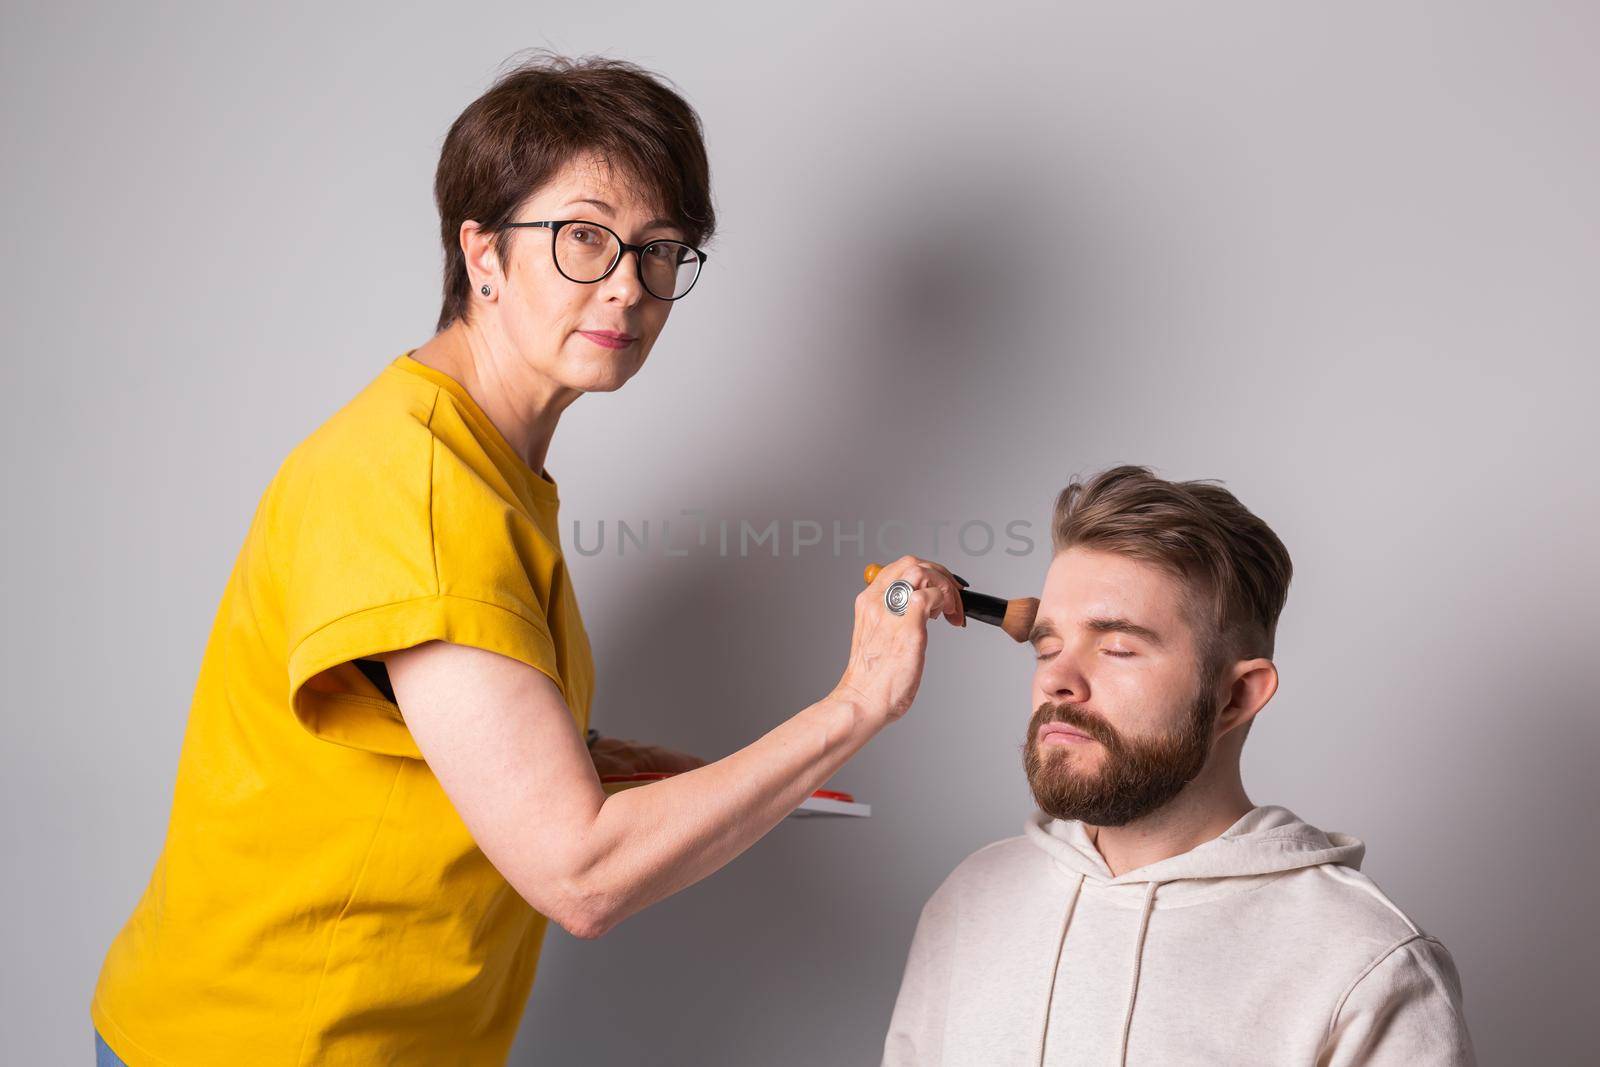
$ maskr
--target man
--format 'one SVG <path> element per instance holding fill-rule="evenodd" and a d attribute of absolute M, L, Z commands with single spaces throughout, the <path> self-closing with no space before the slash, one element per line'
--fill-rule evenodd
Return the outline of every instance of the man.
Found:
<path fill-rule="evenodd" d="M 1269 527 L 1216 483 L 1164 481 L 1145 468 L 1124 466 L 1067 487 L 1056 500 L 1054 549 L 1031 638 L 1037 657 L 1024 757 L 1026 775 L 1040 810 L 1017 837 L 991 844 L 964 860 L 927 903 L 916 931 L 885 1047 L 885 1065 L 982 1064 L 1462 1065 L 1475 1063 L 1453 958 L 1358 871 L 1365 845 L 1352 836 L 1318 830 L 1282 807 L 1254 805 L 1240 781 L 1240 753 L 1250 726 L 1277 689 L 1273 637 L 1292 573 L 1288 552 Z"/>

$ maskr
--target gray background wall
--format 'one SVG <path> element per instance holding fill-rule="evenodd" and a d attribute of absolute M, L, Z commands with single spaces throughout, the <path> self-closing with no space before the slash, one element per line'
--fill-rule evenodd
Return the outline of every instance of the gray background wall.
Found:
<path fill-rule="evenodd" d="M 7 463 L 4 802 L 5 1060 L 26 1064 L 88 1061 L 87 1001 L 105 947 L 134 904 L 160 848 L 186 710 L 207 629 L 257 497 L 285 452 L 400 352 L 426 339 L 438 305 L 431 175 L 444 130 L 510 53 L 530 45 L 630 57 L 675 79 L 706 120 L 723 229 L 701 288 L 678 308 L 644 372 L 619 394 L 585 399 L 565 417 L 551 455 L 568 521 L 674 519 L 684 507 L 748 521 L 1030 520 L 1033 555 L 940 553 L 982 588 L 1020 596 L 1040 587 L 1051 497 L 1073 474 L 1134 460 L 1176 477 L 1220 477 L 1281 532 L 1298 567 L 1278 646 L 1284 684 L 1246 749 L 1251 795 L 1368 841 L 1367 872 L 1456 953 L 1483 1062 L 1573 1063 L 1591 1051 L 1596 719 L 1596 271 L 1600 266 L 1600 69 L 1592 62 L 1600 11 L 1583 3 L 783 5 L 530 5 L 483 1 L 469 5 L 234 8 L 8 4 L 0 15 Z M 836 779 L 876 806 L 869 822 L 789 821 L 725 871 L 591 943 L 550 936 L 514 1063 L 874 1063 L 919 905 L 960 857 L 1018 829 L 1029 806 L 1017 756 L 1032 661 L 993 631 L 936 632 L 918 705 Z M 608 552 L 573 562 L 601 673 L 595 718 L 606 730 L 723 755 L 828 691 L 842 667 L 862 559 L 784 546 L 784 559 Z"/>

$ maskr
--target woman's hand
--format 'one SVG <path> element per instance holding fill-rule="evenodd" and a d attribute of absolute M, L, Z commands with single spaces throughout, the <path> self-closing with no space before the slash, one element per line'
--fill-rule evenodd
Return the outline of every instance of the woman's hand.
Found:
<path fill-rule="evenodd" d="M 899 718 L 909 709 L 917 693 L 924 664 L 928 620 L 943 615 L 952 625 L 965 626 L 959 585 L 944 566 L 908 555 L 886 566 L 856 598 L 854 631 L 848 664 L 834 692 L 845 699 L 853 698 L 882 725 Z M 883 598 L 889 585 L 896 580 L 908 581 L 913 588 L 905 615 L 897 616 L 888 609 Z"/>
<path fill-rule="evenodd" d="M 601 777 L 652 772 L 677 773 L 704 766 L 706 761 L 689 754 L 658 746 L 644 744 L 636 741 L 605 737 L 600 737 L 588 748 L 596 770 Z"/>

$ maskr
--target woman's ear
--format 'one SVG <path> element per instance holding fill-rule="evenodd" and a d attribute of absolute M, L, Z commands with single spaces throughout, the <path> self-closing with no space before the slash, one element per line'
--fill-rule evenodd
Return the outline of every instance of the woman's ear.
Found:
<path fill-rule="evenodd" d="M 475 220 L 467 220 L 462 223 L 459 233 L 459 240 L 469 278 L 470 286 L 477 294 L 489 299 L 499 292 L 503 280 L 497 255 L 495 251 L 493 233 L 485 230 Z M 483 286 L 488 286 L 489 292 L 483 293 Z"/>

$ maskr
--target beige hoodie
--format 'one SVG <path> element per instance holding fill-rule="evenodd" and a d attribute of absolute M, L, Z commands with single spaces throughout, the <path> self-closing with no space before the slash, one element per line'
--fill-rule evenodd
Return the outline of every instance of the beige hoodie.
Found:
<path fill-rule="evenodd" d="M 925 905 L 918 925 L 885 1045 L 884 1065 L 1186 1065 L 1474 1065 L 1459 978 L 1450 954 L 1357 871 L 1366 847 L 1351 835 L 1322 832 L 1279 806 L 1255 807 L 1220 836 L 1190 851 L 1113 877 L 1082 824 L 1034 815 L 1021 836 L 988 845 L 963 861 Z"/>

